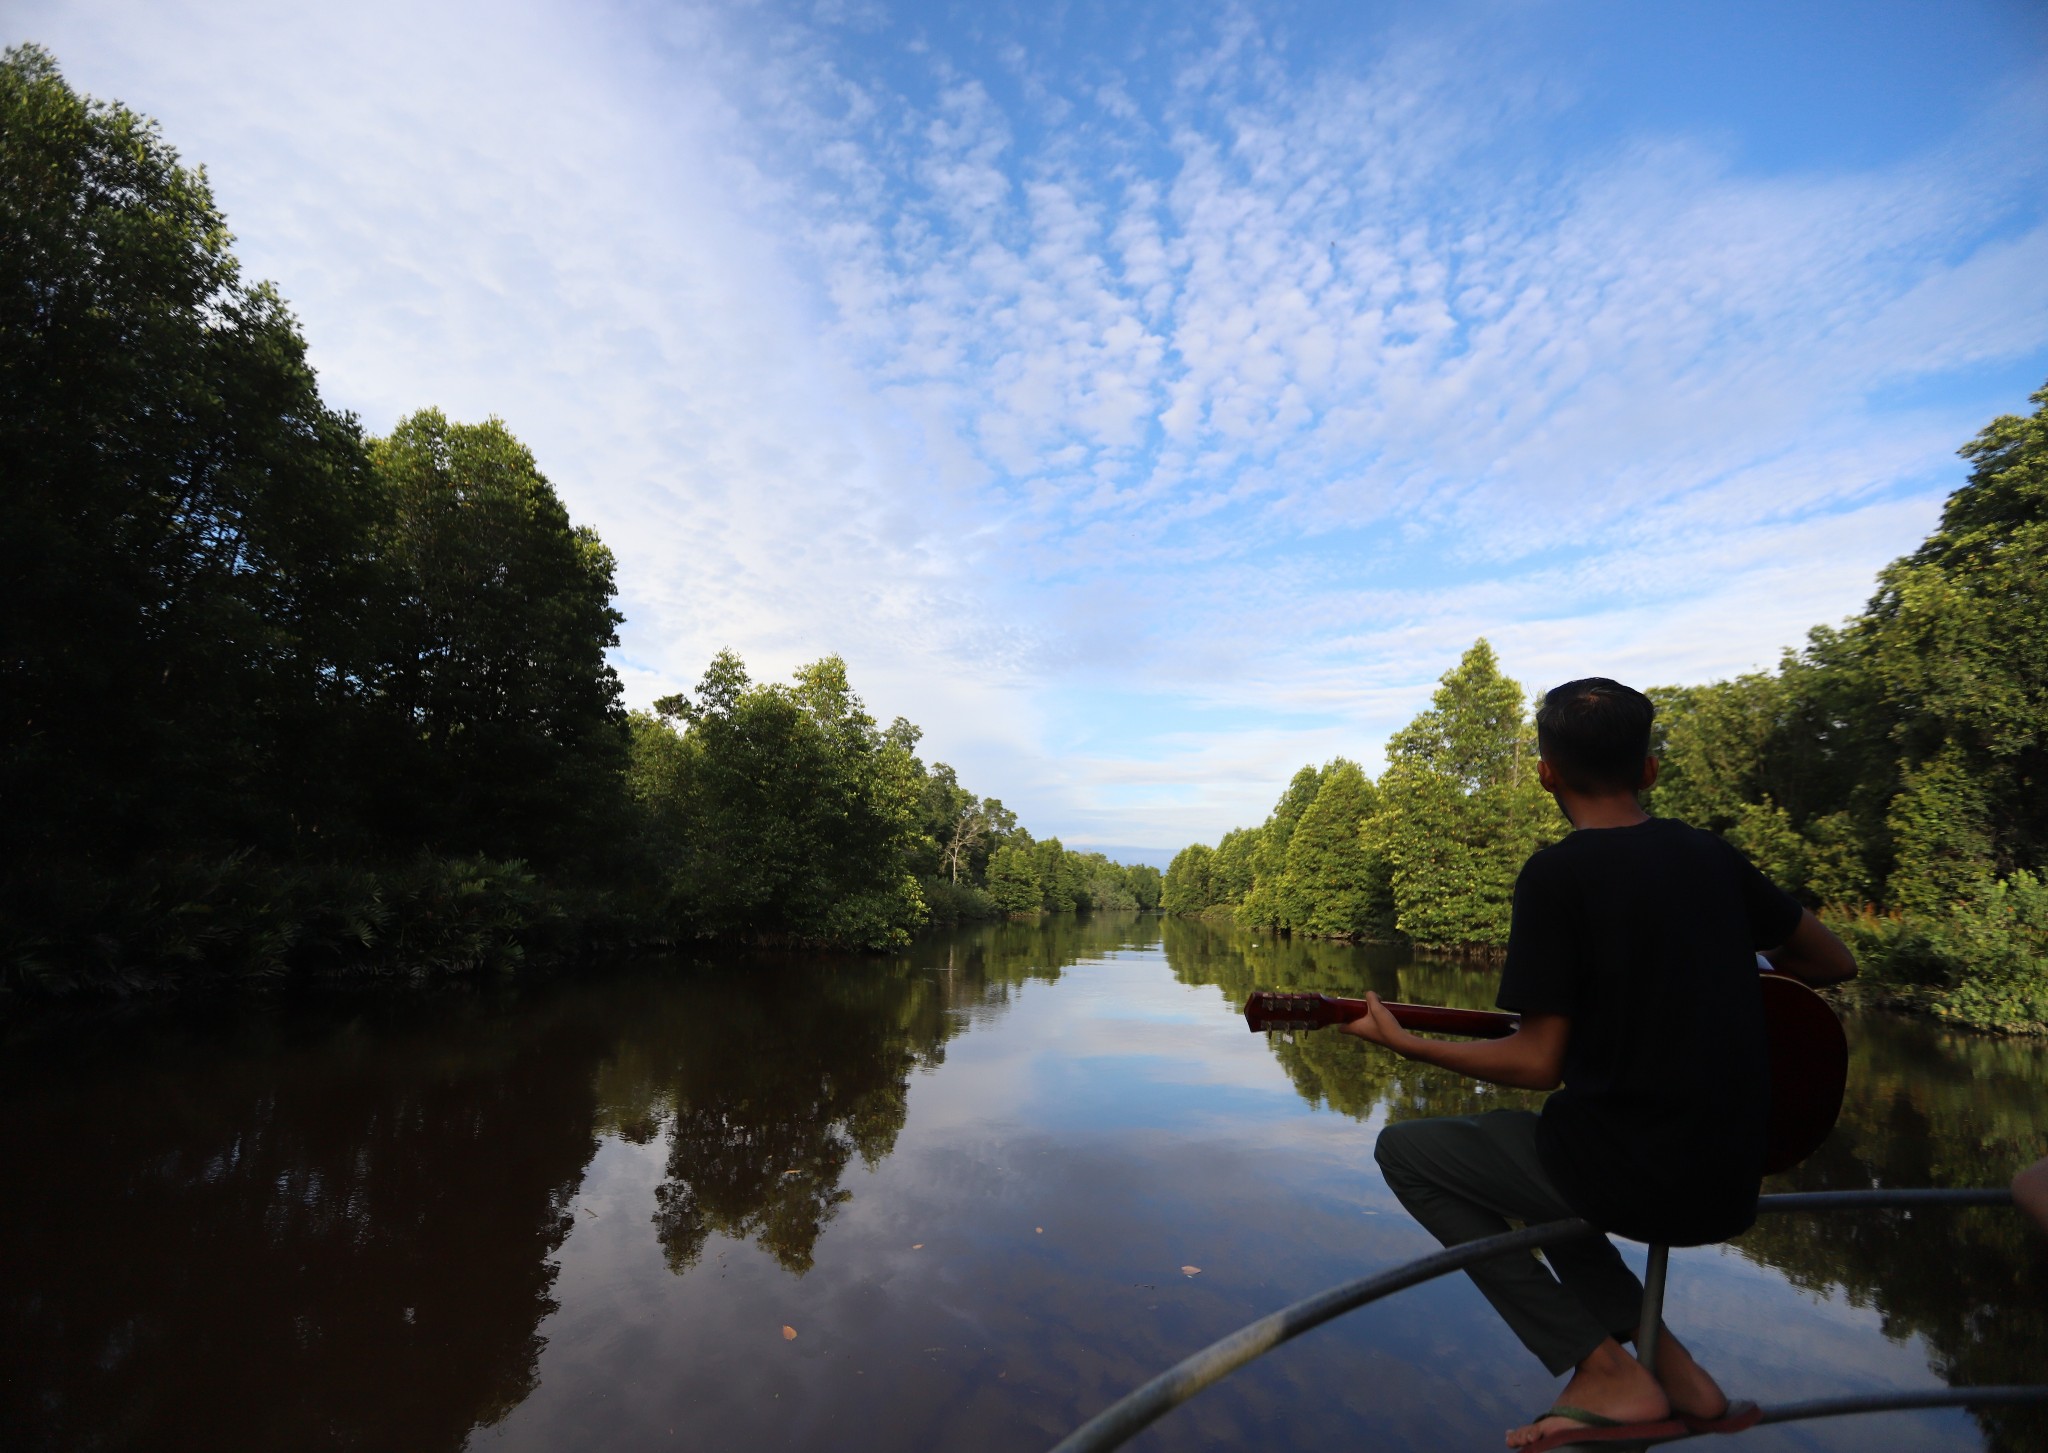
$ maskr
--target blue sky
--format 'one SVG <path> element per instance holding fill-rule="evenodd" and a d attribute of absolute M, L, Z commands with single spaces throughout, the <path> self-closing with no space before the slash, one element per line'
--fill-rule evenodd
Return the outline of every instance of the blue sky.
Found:
<path fill-rule="evenodd" d="M 1479 634 L 1528 687 L 1595 671 L 1650 685 L 1752 670 L 1863 604 L 1879 566 L 1916 544 L 1963 473 L 1954 448 L 2048 378 L 2048 10 L 2036 4 L 975 4 L 268 4 L 16 2 L 6 29 L 51 47 L 74 85 L 147 111 L 210 176 L 251 274 L 273 279 L 300 314 L 327 396 L 380 432 L 418 406 L 504 419 L 621 559 L 622 675 L 633 703 L 691 684 L 722 645 L 767 677 L 838 651 L 876 715 L 918 721 L 928 753 L 1071 843 L 1172 847 L 1261 819 L 1294 767 L 1344 753 L 1378 769 L 1381 745 Z"/>

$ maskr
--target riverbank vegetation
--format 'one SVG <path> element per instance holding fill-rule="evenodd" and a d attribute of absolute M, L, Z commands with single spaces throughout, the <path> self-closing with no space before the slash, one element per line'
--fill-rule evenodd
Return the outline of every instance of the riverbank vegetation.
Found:
<path fill-rule="evenodd" d="M 1856 995 L 1980 1029 L 2048 1033 L 2048 462 L 2048 387 L 2031 415 L 1998 417 L 1960 451 L 1973 468 L 1923 545 L 1884 569 L 1866 609 L 1840 627 L 1819 627 L 1774 670 L 1701 686 L 1652 688 L 1661 776 L 1645 805 L 1724 835 L 1843 934 L 1864 967 Z M 1248 925 L 1328 937 L 1411 940 L 1419 949 L 1489 955 L 1505 944 L 1513 877 L 1528 853 L 1566 827 L 1535 781 L 1533 702 L 1482 639 L 1441 680 L 1430 707 L 1388 742 L 1386 767 L 1376 782 L 1345 759 L 1297 772 L 1264 824 L 1183 849 L 1167 871 L 1163 906 L 1175 914 L 1227 914 Z"/>
<path fill-rule="evenodd" d="M 1481 953 L 1505 941 L 1514 876 L 1530 850 L 1561 835 L 1562 821 L 1536 781 L 1534 730 L 1521 685 L 1503 675 L 1491 646 L 1482 638 L 1441 681 L 1430 707 L 1388 741 L 1386 767 L 1377 782 L 1346 758 L 1299 770 L 1262 826 L 1229 832 L 1214 848 L 1194 844 L 1177 854 L 1166 873 L 1163 906 L 1172 914 L 1229 914 L 1245 924 L 1331 938 L 1409 940 L 1425 950 Z"/>
<path fill-rule="evenodd" d="M 271 286 L 244 280 L 208 186 L 140 115 L 75 94 L 45 51 L 21 47 L 0 68 L 0 456 L 8 460 L 8 528 L 0 533 L 0 991 L 43 992 L 334 973 L 417 976 L 510 969 L 635 944 L 710 938 L 886 947 L 927 921 L 1158 903 L 1158 875 L 1033 839 L 1006 809 L 917 758 L 915 726 L 878 726 L 829 655 L 780 686 L 752 682 L 738 657 L 721 653 L 695 691 L 629 716 L 606 652 L 618 643 L 614 556 L 592 529 L 575 524 L 533 456 L 500 420 L 465 425 L 423 408 L 378 438 L 322 401 L 296 321 Z"/>

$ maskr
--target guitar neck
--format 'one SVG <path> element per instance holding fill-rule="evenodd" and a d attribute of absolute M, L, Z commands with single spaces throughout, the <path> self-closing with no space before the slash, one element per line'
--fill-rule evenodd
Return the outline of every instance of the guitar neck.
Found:
<path fill-rule="evenodd" d="M 1310 1029 L 1352 1022 L 1368 1013 L 1366 1001 L 1315 993 L 1288 993 L 1258 991 L 1249 996 L 1244 1007 L 1248 1025 L 1255 1032 L 1273 1029 Z M 1519 1017 L 1507 1013 L 1382 1001 L 1383 1005 L 1403 1027 L 1415 1032 L 1440 1033 L 1477 1038 L 1502 1038 L 1519 1028 Z"/>

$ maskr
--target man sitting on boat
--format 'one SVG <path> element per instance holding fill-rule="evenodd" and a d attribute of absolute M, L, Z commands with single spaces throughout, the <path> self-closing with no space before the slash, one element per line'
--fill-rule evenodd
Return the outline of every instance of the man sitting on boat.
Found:
<path fill-rule="evenodd" d="M 1394 1124 L 1381 1133 L 1375 1155 L 1400 1202 L 1446 1246 L 1573 1215 L 1627 1238 L 1678 1246 L 1720 1241 L 1744 1231 L 1755 1218 L 1770 1107 L 1767 1050 L 1755 954 L 1809 985 L 1848 979 L 1857 969 L 1843 942 L 1718 836 L 1645 813 L 1636 796 L 1658 776 L 1649 745 L 1654 706 L 1643 694 L 1605 678 L 1585 678 L 1548 691 L 1537 713 L 1540 780 L 1574 828 L 1561 842 L 1535 852 L 1518 875 L 1498 1004 L 1522 1017 L 1510 1037 L 1469 1043 L 1424 1039 L 1402 1028 L 1379 1002 L 1344 1030 L 1402 1055 L 1492 1083 L 1554 1092 L 1538 1113 L 1511 1110 Z M 1502 1256 L 1468 1273 L 1518 1336 L 1553 1374 L 1573 1373 L 1552 1409 L 1508 1434 L 1508 1446 L 1538 1452 L 1591 1434 L 1605 1441 L 1648 1424 L 1683 1423 L 1682 1431 L 1732 1431 L 1755 1420 L 1754 1404 L 1732 1402 L 1668 1331 L 1657 1340 L 1654 1375 L 1621 1347 L 1635 1332 L 1643 1288 L 1606 1237 L 1588 1237 L 1533 1256 Z"/>

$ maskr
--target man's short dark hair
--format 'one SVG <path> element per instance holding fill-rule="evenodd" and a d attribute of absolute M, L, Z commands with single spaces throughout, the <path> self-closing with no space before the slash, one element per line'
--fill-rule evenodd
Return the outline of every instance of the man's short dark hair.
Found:
<path fill-rule="evenodd" d="M 1592 794 L 1633 790 L 1640 785 L 1643 764 L 1649 753 L 1654 705 L 1644 694 L 1608 678 L 1593 677 L 1571 681 L 1546 691 L 1535 715 L 1540 752 L 1572 790 Z"/>

